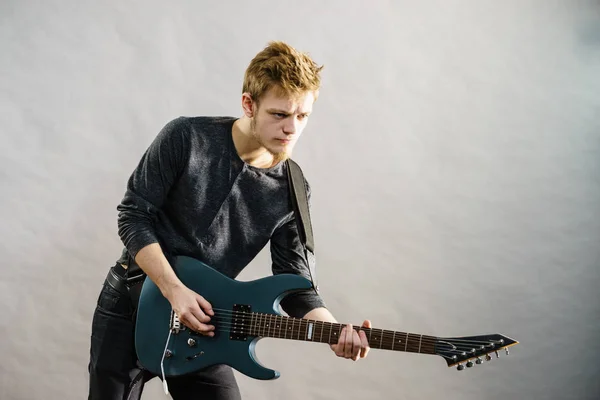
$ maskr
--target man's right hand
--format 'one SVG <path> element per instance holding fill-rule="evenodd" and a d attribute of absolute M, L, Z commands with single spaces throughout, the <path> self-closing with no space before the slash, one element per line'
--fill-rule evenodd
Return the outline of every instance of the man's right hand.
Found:
<path fill-rule="evenodd" d="M 169 301 L 173 310 L 177 315 L 182 323 L 189 328 L 201 334 L 209 336 L 214 336 L 215 327 L 208 324 L 214 314 L 211 304 L 201 296 L 184 285 L 179 279 L 170 265 L 158 243 L 152 243 L 139 250 L 135 259 L 138 265 L 159 288 L 164 297 Z"/>
<path fill-rule="evenodd" d="M 215 315 L 210 303 L 200 295 L 188 288 L 182 285 L 171 289 L 166 297 L 171 304 L 172 308 L 179 318 L 182 323 L 194 331 L 207 336 L 214 336 L 214 325 L 209 325 L 210 317 Z"/>

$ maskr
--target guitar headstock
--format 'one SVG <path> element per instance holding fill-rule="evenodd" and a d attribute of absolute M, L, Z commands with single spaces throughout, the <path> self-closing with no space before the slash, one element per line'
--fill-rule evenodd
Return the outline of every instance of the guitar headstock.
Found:
<path fill-rule="evenodd" d="M 435 344 L 435 354 L 443 357 L 446 361 L 449 367 L 457 366 L 457 370 L 463 370 L 466 366 L 471 368 L 474 364 L 482 364 L 483 360 L 490 361 L 493 353 L 498 359 L 499 355 L 498 352 L 502 350 L 509 354 L 508 349 L 509 347 L 519 343 L 519 342 L 500 334 L 485 335 L 464 337 L 442 338 L 437 338 Z"/>

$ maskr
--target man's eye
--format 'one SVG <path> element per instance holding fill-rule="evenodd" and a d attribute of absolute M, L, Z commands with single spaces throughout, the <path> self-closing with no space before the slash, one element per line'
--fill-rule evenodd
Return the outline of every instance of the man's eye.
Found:
<path fill-rule="evenodd" d="M 276 117 L 281 118 L 285 118 L 286 116 L 286 114 L 278 113 L 274 114 Z"/>

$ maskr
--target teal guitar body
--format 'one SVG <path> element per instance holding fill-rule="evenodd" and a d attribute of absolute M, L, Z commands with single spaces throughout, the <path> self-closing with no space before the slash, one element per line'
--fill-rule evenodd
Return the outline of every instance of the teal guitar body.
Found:
<path fill-rule="evenodd" d="M 198 334 L 178 323 L 170 304 L 150 278 L 146 278 L 141 291 L 136 323 L 135 346 L 138 357 L 142 365 L 151 372 L 160 375 L 162 359 L 165 376 L 176 376 L 194 372 L 216 364 L 227 364 L 249 377 L 263 380 L 274 379 L 280 375 L 277 371 L 265 368 L 256 359 L 255 346 L 260 336 L 250 334 L 250 323 L 253 315 L 255 326 L 254 332 L 258 333 L 259 316 L 271 316 L 279 315 L 279 302 L 286 295 L 295 291 L 312 288 L 311 282 L 300 276 L 289 274 L 278 275 L 247 282 L 235 281 L 194 258 L 178 257 L 174 267 L 180 280 L 190 289 L 201 295 L 211 303 L 215 314 L 211 322 L 215 327 L 215 336 L 211 337 Z M 268 330 L 269 323 L 265 320 L 263 330 Z"/>

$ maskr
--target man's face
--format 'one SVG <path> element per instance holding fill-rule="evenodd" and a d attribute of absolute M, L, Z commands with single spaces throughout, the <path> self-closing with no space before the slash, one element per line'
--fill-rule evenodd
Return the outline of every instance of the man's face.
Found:
<path fill-rule="evenodd" d="M 282 161 L 290 157 L 294 146 L 306 125 L 315 99 L 314 92 L 306 92 L 297 96 L 282 96 L 276 89 L 271 89 L 263 96 L 252 120 L 252 133 L 257 142 L 274 156 L 276 161 Z"/>

